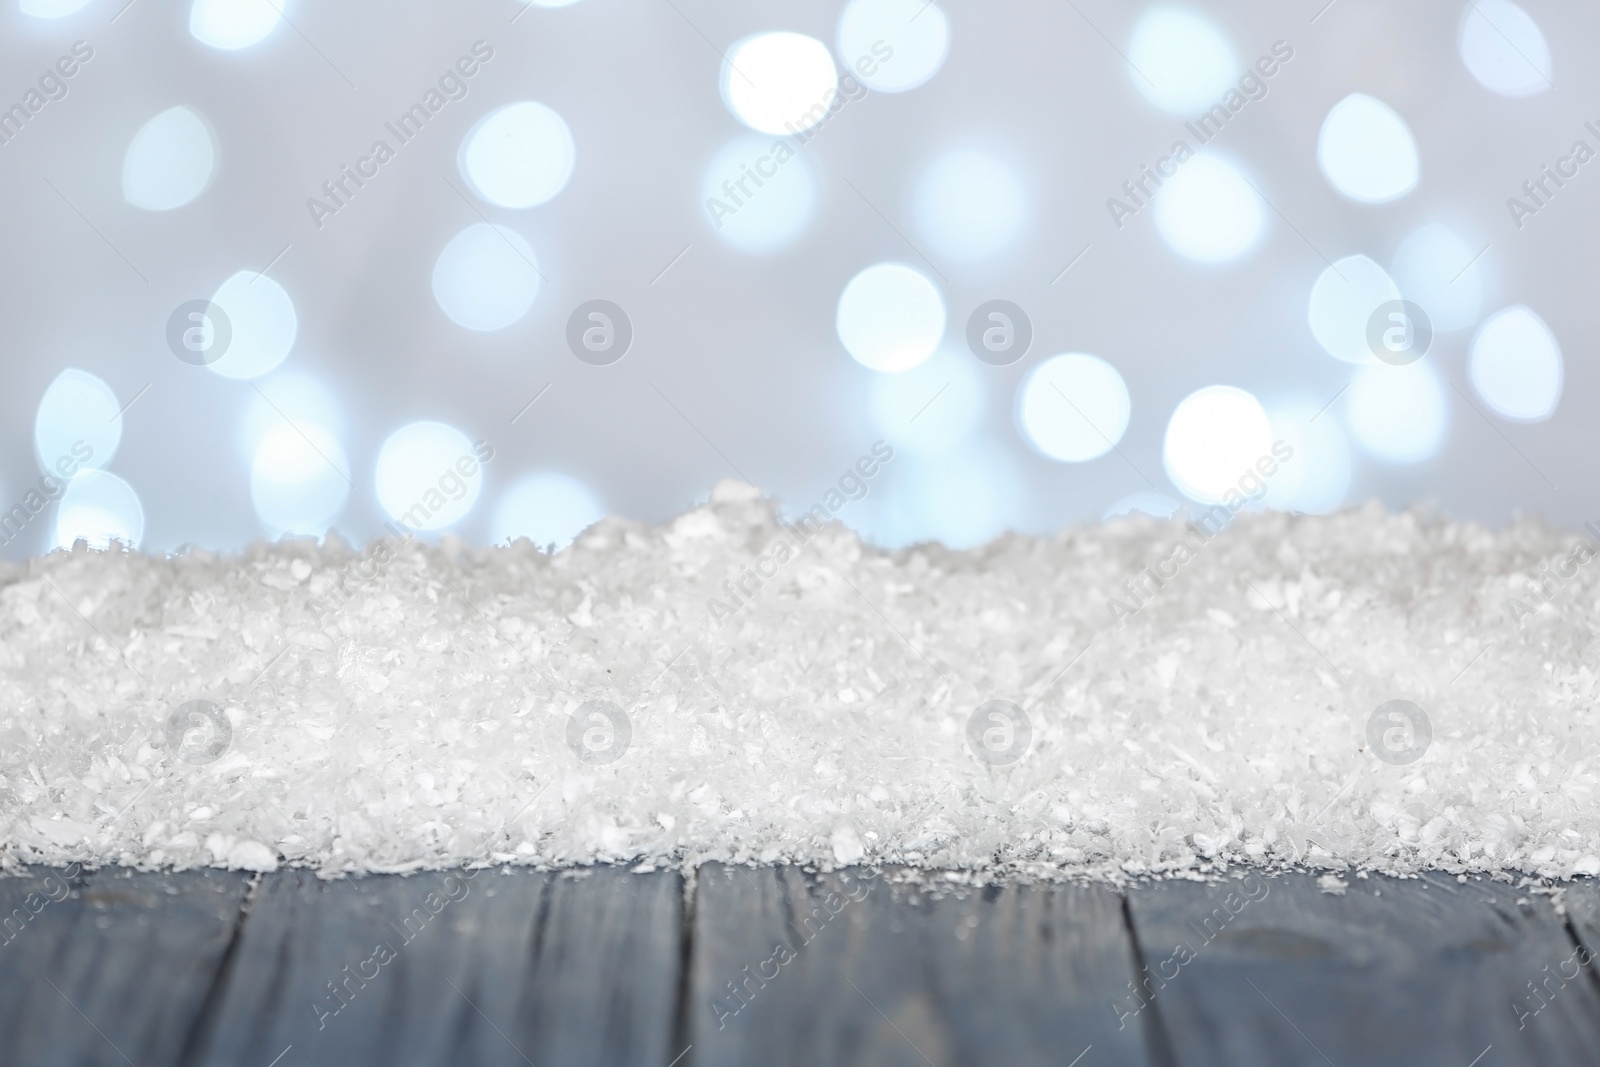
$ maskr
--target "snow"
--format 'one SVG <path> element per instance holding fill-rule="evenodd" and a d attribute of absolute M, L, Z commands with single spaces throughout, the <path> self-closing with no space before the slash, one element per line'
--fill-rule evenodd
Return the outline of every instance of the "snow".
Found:
<path fill-rule="evenodd" d="M 1324 517 L 1241 514 L 1214 536 L 1142 516 L 1042 539 L 1011 535 L 972 551 L 873 549 L 839 525 L 795 532 L 749 487 L 723 483 L 708 504 L 659 527 L 607 518 L 555 556 L 526 543 L 475 550 L 459 543 L 288 541 L 228 557 L 75 550 L 0 568 L 0 863 L 312 868 L 326 875 L 506 863 L 556 867 L 603 862 L 681 869 L 709 860 L 816 865 L 909 864 L 965 878 L 1191 876 L 1231 865 L 1403 873 L 1426 869 L 1563 877 L 1600 871 L 1595 653 L 1600 595 L 1589 540 L 1525 518 L 1499 531 L 1371 506 Z M 1426 715 L 1428 729 L 1379 708 L 1403 699 Z"/>

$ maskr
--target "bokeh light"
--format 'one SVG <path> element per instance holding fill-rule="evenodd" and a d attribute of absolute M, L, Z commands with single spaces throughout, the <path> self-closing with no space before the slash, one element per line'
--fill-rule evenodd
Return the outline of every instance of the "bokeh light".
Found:
<path fill-rule="evenodd" d="M 876 430 L 898 451 L 927 456 L 944 454 L 968 440 L 981 422 L 987 396 L 987 386 L 970 354 L 942 347 L 929 358 L 907 372 L 874 376 L 870 386 L 870 405 Z"/>
<path fill-rule="evenodd" d="M 962 549 L 984 544 L 1014 527 L 1022 494 L 1022 480 L 1013 457 L 991 442 L 973 440 L 954 453 L 927 460 L 910 457 L 895 462 L 904 464 L 904 479 L 899 488 L 915 540 L 936 540 L 951 548 Z"/>
<path fill-rule="evenodd" d="M 1154 201 L 1155 223 L 1162 238 L 1172 250 L 1184 258 L 1203 263 L 1217 263 L 1235 259 L 1254 247 L 1262 235 L 1266 220 L 1264 204 L 1241 170 L 1225 159 L 1207 152 L 1187 162 L 1157 191 Z"/>
<path fill-rule="evenodd" d="M 1350 363 L 1363 364 L 1375 362 L 1377 358 L 1368 342 L 1368 325 L 1373 314 L 1386 302 L 1399 299 L 1401 294 L 1397 285 L 1378 264 L 1365 255 L 1354 255 L 1338 260 L 1320 273 L 1312 288 L 1308 305 L 1308 320 L 1312 334 L 1325 351 L 1336 358 Z"/>
<path fill-rule="evenodd" d="M 270 536 L 295 535 L 320 535 L 326 532 L 342 510 L 351 492 L 350 466 L 344 448 L 331 433 L 319 426 L 298 422 L 293 425 L 281 422 L 264 433 L 252 459 L 250 473 L 251 499 L 258 517 Z"/>
<path fill-rule="evenodd" d="M 122 175 L 123 196 L 131 205 L 152 211 L 171 210 L 189 203 L 203 192 L 213 174 L 216 152 L 210 133 L 201 117 L 186 107 L 176 106 L 160 113 L 148 121 L 136 134 L 125 156 Z"/>
<path fill-rule="evenodd" d="M 1236 482 L 1259 452 L 1217 461 L 1185 440 L 1178 400 L 1210 382 L 1249 389 L 1295 458 L 1281 463 L 1260 506 L 1316 514 L 1376 496 L 1390 509 L 1435 499 L 1442 514 L 1489 524 L 1524 511 L 1570 527 L 1582 493 L 1542 497 L 1516 452 L 1496 445 L 1480 412 L 1563 485 L 1582 487 L 1583 368 L 1583 283 L 1570 261 L 1600 206 L 1577 169 L 1600 169 L 1600 122 L 1555 106 L 1554 51 L 1577 94 L 1584 18 L 1527 0 L 1456 0 L 1435 11 L 1400 4 L 1364 21 L 1319 0 L 1297 30 L 1264 12 L 1169 0 L 1029 22 L 1020 8 L 962 8 L 943 0 L 842 0 L 821 11 L 661 9 L 642 23 L 614 4 L 516 0 L 494 29 L 444 5 L 376 29 L 299 0 L 180 0 L 160 19 L 123 0 L 14 0 L 12 28 L 43 50 L 21 67 L 3 150 L 39 211 L 14 211 L 9 302 L 16 363 L 9 420 L 24 437 L 0 488 L 16 501 L 59 462 L 116 472 L 148 499 L 150 549 L 237 550 L 261 534 L 377 533 L 375 460 L 388 433 L 415 419 L 438 418 L 498 444 L 513 413 L 503 464 L 454 530 L 483 544 L 518 527 L 563 544 L 561 491 L 659 524 L 704 493 L 720 451 L 784 500 L 877 437 L 902 455 L 851 509 L 898 536 L 939 536 L 938 465 L 996 456 L 1018 479 L 1006 518 L 1036 535 L 1116 513 L 1204 509 L 1207 462 Z M 623 313 L 635 346 L 609 370 L 587 310 L 602 303 Z M 1400 350 L 1399 304 L 1433 326 L 1431 346 Z M 7 559 L 53 543 L 54 500 Z M 620 447 L 603 432 L 621 415 L 634 434 Z M 218 345 L 203 351 L 208 296 Z"/>
<path fill-rule="evenodd" d="M 922 85 L 936 74 L 944 62 L 950 47 L 950 23 L 943 10 L 930 0 L 851 0 L 841 13 L 838 32 L 839 61 L 850 74 L 875 91 L 904 92 Z"/>
<path fill-rule="evenodd" d="M 934 161 L 919 177 L 913 197 L 913 212 L 919 232 L 937 257 L 960 261 L 986 259 L 994 256 L 1014 243 L 1028 216 L 1027 196 L 1015 171 L 988 155 L 969 151 L 954 151 Z"/>
<path fill-rule="evenodd" d="M 1270 405 L 1270 415 L 1275 443 L 1280 440 L 1293 454 L 1279 462 L 1276 473 L 1264 479 L 1267 483 L 1266 506 L 1273 509 L 1311 514 L 1326 514 L 1339 508 L 1348 497 L 1353 471 L 1351 445 L 1334 415 L 1317 398 L 1302 395 L 1290 397 Z"/>
<path fill-rule="evenodd" d="M 46 389 L 39 403 L 34 425 L 34 446 L 40 469 L 52 475 L 60 474 L 60 461 L 67 458 L 80 467 L 99 468 L 109 463 L 116 453 L 122 437 L 123 419 L 119 417 L 121 406 L 113 390 L 101 378 L 80 369 L 70 368 L 60 373 Z"/>
<path fill-rule="evenodd" d="M 575 166 L 576 148 L 570 128 L 558 113 L 540 102 L 522 101 L 501 106 L 479 120 L 464 139 L 458 158 L 458 167 L 465 181 L 483 200 L 501 207 L 520 209 L 546 203 L 565 188 Z"/>
<path fill-rule="evenodd" d="M 582 481 L 560 473 L 546 472 L 523 477 L 503 493 L 495 509 L 490 536 L 495 543 L 505 543 L 524 537 L 540 547 L 554 545 L 558 550 L 568 545 L 582 531 L 605 516 L 605 507 Z"/>
<path fill-rule="evenodd" d="M 1553 86 L 1553 67 L 1550 47 L 1535 20 L 1517 5 L 1506 0 L 1470 0 L 1463 9 L 1457 45 L 1463 62 L 1474 78 L 1488 90 L 1502 96 L 1517 98 L 1538 94 Z"/>
<path fill-rule="evenodd" d="M 52 543 L 53 548 L 70 548 L 79 538 L 85 541 L 91 549 L 108 549 L 114 541 L 135 549 L 142 543 L 145 527 L 145 515 L 139 496 L 125 480 L 104 470 L 88 469 L 79 472 L 69 480 L 58 504 Z"/>
<path fill-rule="evenodd" d="M 1168 423 L 1163 444 L 1163 463 L 1170 480 L 1185 496 L 1205 504 L 1219 504 L 1232 497 L 1244 497 L 1240 484 L 1262 457 L 1270 457 L 1273 440 L 1272 424 L 1256 396 L 1235 386 L 1212 385 L 1189 394 L 1176 407 Z"/>
<path fill-rule="evenodd" d="M 836 313 L 836 330 L 843 345 L 853 358 L 870 369 L 890 373 L 908 370 L 929 357 L 938 346 L 946 326 L 946 307 L 939 290 L 925 274 L 904 264 L 889 262 L 868 267 L 849 281 L 841 295 Z"/>
<path fill-rule="evenodd" d="M 453 322 L 471 331 L 488 332 L 502 329 L 520 320 L 531 308 L 538 294 L 541 278 L 532 248 L 520 234 L 504 226 L 477 222 L 460 231 L 442 250 L 432 272 L 432 289 L 439 306 Z"/>
<path fill-rule="evenodd" d="M 375 474 L 376 497 L 387 516 L 404 527 L 418 531 L 440 530 L 461 521 L 471 510 L 480 494 L 484 479 L 482 467 L 471 440 L 457 428 L 438 421 L 419 421 L 402 426 L 388 437 L 379 450 Z"/>
<path fill-rule="evenodd" d="M 1421 306 L 1428 316 L 1435 331 L 1450 331 L 1470 326 L 1480 315 L 1483 284 L 1478 252 L 1447 227 L 1435 223 L 1425 225 L 1411 232 L 1399 246 L 1392 264 L 1393 277 L 1403 297 Z"/>
<path fill-rule="evenodd" d="M 70 15 L 85 7 L 89 0 L 20 0 L 19 5 L 22 13 L 33 17 L 53 19 Z"/>
<path fill-rule="evenodd" d="M 1093 355 L 1070 353 L 1052 357 L 1035 367 L 1021 386 L 1018 415 L 1024 435 L 1044 456 L 1065 462 L 1085 462 L 1111 451 L 1125 434 L 1131 414 L 1131 398 L 1122 376 L 1108 362 Z"/>
<path fill-rule="evenodd" d="M 280 365 L 293 347 L 298 331 L 298 318 L 293 302 L 284 288 L 268 276 L 249 271 L 241 271 L 228 278 L 212 297 L 212 301 L 226 314 L 231 326 L 231 341 L 223 355 L 210 364 L 211 370 L 225 377 L 236 379 L 251 379 L 269 373 Z"/>
<path fill-rule="evenodd" d="M 202 43 L 224 50 L 235 50 L 255 44 L 271 33 L 281 18 L 280 0 L 195 0 L 191 11 L 189 25 L 191 34 Z"/>
<path fill-rule="evenodd" d="M 237 421 L 237 443 L 246 462 L 252 460 L 268 431 L 285 424 L 317 426 L 339 438 L 344 432 L 345 422 L 341 406 L 335 396 L 321 381 L 300 370 L 281 369 L 270 376 L 259 379 L 243 398 L 243 408 Z"/>
<path fill-rule="evenodd" d="M 1447 427 L 1448 413 L 1445 389 L 1430 360 L 1424 359 L 1400 367 L 1380 362 L 1358 368 L 1344 400 L 1345 422 L 1356 444 L 1370 456 L 1387 464 L 1413 464 L 1434 456 L 1442 445 Z"/>
<path fill-rule="evenodd" d="M 710 223 L 719 237 L 741 251 L 758 255 L 771 254 L 793 245 L 815 214 L 819 184 L 814 165 L 806 155 L 797 152 L 789 142 L 749 133 L 730 142 L 714 156 L 703 178 L 701 191 Z"/>
<path fill-rule="evenodd" d="M 1368 203 L 1384 203 L 1404 196 L 1418 185 L 1420 165 L 1417 145 L 1408 125 L 1393 108 L 1371 96 L 1355 92 L 1337 103 L 1327 115 L 1319 133 L 1317 159 L 1323 174 L 1336 190 L 1352 200 Z"/>
<path fill-rule="evenodd" d="M 757 131 L 770 134 L 800 133 L 819 124 L 846 99 L 838 93 L 835 63 L 826 46 L 814 38 L 798 33 L 780 31 L 757 34 L 737 42 L 728 52 L 721 79 L 722 98 L 736 118 Z"/>
<path fill-rule="evenodd" d="M 1155 106 L 1169 113 L 1189 117 L 1219 102 L 1240 75 L 1241 65 L 1230 42 L 1214 22 L 1188 7 L 1161 5 L 1149 9 L 1135 26 L 1127 51 L 1131 77 L 1136 88 Z"/>
<path fill-rule="evenodd" d="M 1554 412 L 1561 395 L 1564 377 L 1564 361 L 1558 342 L 1546 323 L 1526 305 L 1516 305 L 1494 313 L 1478 330 L 1472 340 L 1468 363 L 1469 375 L 1475 390 L 1494 411 L 1505 418 L 1522 422 L 1542 422 Z"/>

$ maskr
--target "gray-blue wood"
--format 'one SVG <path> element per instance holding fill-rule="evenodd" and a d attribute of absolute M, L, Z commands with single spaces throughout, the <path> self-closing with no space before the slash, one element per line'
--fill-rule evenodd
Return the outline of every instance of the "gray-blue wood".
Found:
<path fill-rule="evenodd" d="M 1133 957 L 1119 896 L 1104 888 L 1014 887 L 932 893 L 891 884 L 891 877 L 856 871 L 811 876 L 793 868 L 708 867 L 701 867 L 695 899 L 687 1020 L 695 1065 L 907 1065 L 984 1064 L 1100 1067 L 1151 1062 L 1142 1026 L 1119 1028 L 1110 1001 L 1133 975 Z"/>
<path fill-rule="evenodd" d="M 8 1067 L 51 1067 L 66 1064 L 154 1067 L 179 1062 L 200 1018 L 235 931 L 250 876 L 211 871 L 152 875 L 111 868 L 84 877 L 75 867 L 62 871 L 38 870 L 23 878 L 0 877 L 0 1063 Z"/>
<path fill-rule="evenodd" d="M 572 874 L 484 871 L 323 881 L 304 871 L 282 872 L 265 877 L 254 898 L 238 947 L 229 962 L 215 1011 L 205 1024 L 195 1062 L 220 1067 L 407 1065 L 634 1065 L 660 1067 L 669 1061 L 681 957 L 682 879 L 670 874 L 635 875 L 615 868 L 598 868 Z"/>
<path fill-rule="evenodd" d="M 1545 1005 L 1566 994 L 1569 988 L 1580 988 L 1585 985 L 1600 989 L 1600 885 L 1593 879 L 1587 878 L 1564 887 L 1563 902 L 1573 943 L 1572 953 L 1551 967 L 1549 972 L 1541 971 L 1534 992 Z M 1538 1014 L 1543 1015 L 1542 1005 Z"/>
<path fill-rule="evenodd" d="M 1177 1062 L 1188 1067 L 1304 1064 L 1376 1067 L 1495 1067 L 1506 1064 L 1600 1064 L 1600 998 L 1593 983 L 1569 983 L 1560 996 L 1542 1002 L 1531 999 L 1533 986 L 1573 953 L 1574 944 L 1547 897 L 1519 891 L 1504 883 L 1433 875 L 1411 880 L 1349 878 L 1345 895 L 1324 894 L 1310 875 L 1252 876 L 1215 886 L 1169 881 L 1139 886 L 1130 893 L 1130 909 L 1148 983 L 1123 999 L 1129 1012 L 1158 1011 Z"/>
<path fill-rule="evenodd" d="M 1104 888 L 1032 886 L 931 892 L 896 884 L 896 875 L 708 866 L 699 871 L 687 941 L 681 879 L 602 868 L 576 874 L 478 872 L 323 881 L 301 871 L 255 877 L 221 872 L 68 874 L 46 871 L 0 880 L 0 1067 L 70 1064 L 285 1067 L 301 1064 L 650 1064 L 805 1064 L 1208 1065 L 1305 1064 L 1479 1067 L 1600 1063 L 1600 891 L 1588 879 L 1566 887 L 1564 920 L 1546 897 L 1487 880 L 1351 878 L 1345 895 L 1323 894 L 1309 876 L 1251 877 L 1216 886 L 1182 882 L 1141 884 L 1125 900 Z"/>

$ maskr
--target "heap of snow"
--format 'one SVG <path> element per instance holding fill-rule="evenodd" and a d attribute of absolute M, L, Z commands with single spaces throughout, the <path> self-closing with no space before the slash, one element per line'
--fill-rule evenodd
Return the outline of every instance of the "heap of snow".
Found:
<path fill-rule="evenodd" d="M 1525 519 L 1500 532 L 1371 507 L 1327 517 L 1242 515 L 1224 530 L 1136 517 L 1047 539 L 1011 536 L 966 553 L 931 545 L 881 552 L 839 526 L 791 528 L 749 487 L 723 483 L 706 505 L 659 527 L 608 518 L 554 556 L 525 543 L 486 549 L 390 540 L 357 552 L 335 540 L 257 546 L 240 557 L 67 552 L 0 569 L 0 861 L 165 867 L 306 865 L 327 874 L 499 863 L 688 867 L 705 860 L 922 866 L 984 877 L 1185 874 L 1235 863 L 1385 871 L 1515 871 L 1554 878 L 1600 872 L 1595 653 L 1600 569 L 1588 540 Z M 1412 701 L 1426 722 L 1373 715 L 1392 700 Z"/>

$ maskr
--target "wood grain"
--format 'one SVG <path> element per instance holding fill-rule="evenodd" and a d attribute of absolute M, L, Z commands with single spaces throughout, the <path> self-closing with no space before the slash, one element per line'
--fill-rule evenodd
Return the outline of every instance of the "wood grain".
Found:
<path fill-rule="evenodd" d="M 695 1065 L 769 1064 L 892 1065 L 998 1064 L 1067 1067 L 1082 1058 L 1085 1066 L 1150 1063 L 1141 1027 L 1119 1029 L 1109 1001 L 1132 977 L 1132 954 L 1119 897 L 1104 888 L 1014 887 L 935 894 L 892 884 L 893 873 L 874 878 L 869 871 L 811 875 L 792 868 L 762 869 L 709 865 L 699 870 L 687 1011 Z"/>
<path fill-rule="evenodd" d="M 1479 1065 L 1600 1063 L 1600 997 L 1592 984 L 1574 983 L 1535 1015 L 1528 1014 L 1529 985 L 1571 955 L 1575 947 L 1547 898 L 1519 892 L 1504 883 L 1435 875 L 1409 880 L 1351 878 L 1345 895 L 1323 893 L 1309 875 L 1253 876 L 1213 886 L 1171 881 L 1138 886 L 1129 896 L 1134 928 L 1151 981 L 1148 999 L 1160 1012 L 1177 1061 L 1182 1065 L 1311 1064 L 1465 1067 Z"/>
<path fill-rule="evenodd" d="M 599 868 L 572 874 L 491 871 L 324 881 L 302 871 L 268 876 L 254 901 L 213 1018 L 206 1025 L 197 1062 L 221 1067 L 325 1065 L 519 1065 L 610 1064 L 660 1067 L 669 1062 L 680 961 L 682 891 L 679 876 Z"/>
<path fill-rule="evenodd" d="M 9 1067 L 73 1064 L 150 1067 L 178 1063 L 195 1030 L 234 934 L 251 876 L 214 871 L 150 874 L 111 868 L 84 877 L 74 868 L 63 871 L 38 870 L 23 878 L 0 878 L 0 1062 Z"/>
<path fill-rule="evenodd" d="M 1125 899 L 1105 887 L 914 887 L 906 873 L 705 866 L 687 912 L 679 876 L 602 868 L 566 873 L 484 871 L 323 881 L 303 871 L 256 877 L 215 871 L 168 874 L 48 872 L 0 880 L 0 1066 L 67 1065 L 290 1067 L 303 1064 L 671 1065 L 1033 1065 L 1435 1065 L 1600 1064 L 1600 889 L 1587 880 L 1565 887 L 1565 919 L 1546 897 L 1487 880 L 1351 878 L 1343 895 L 1323 893 L 1309 876 L 1140 884 Z"/>

